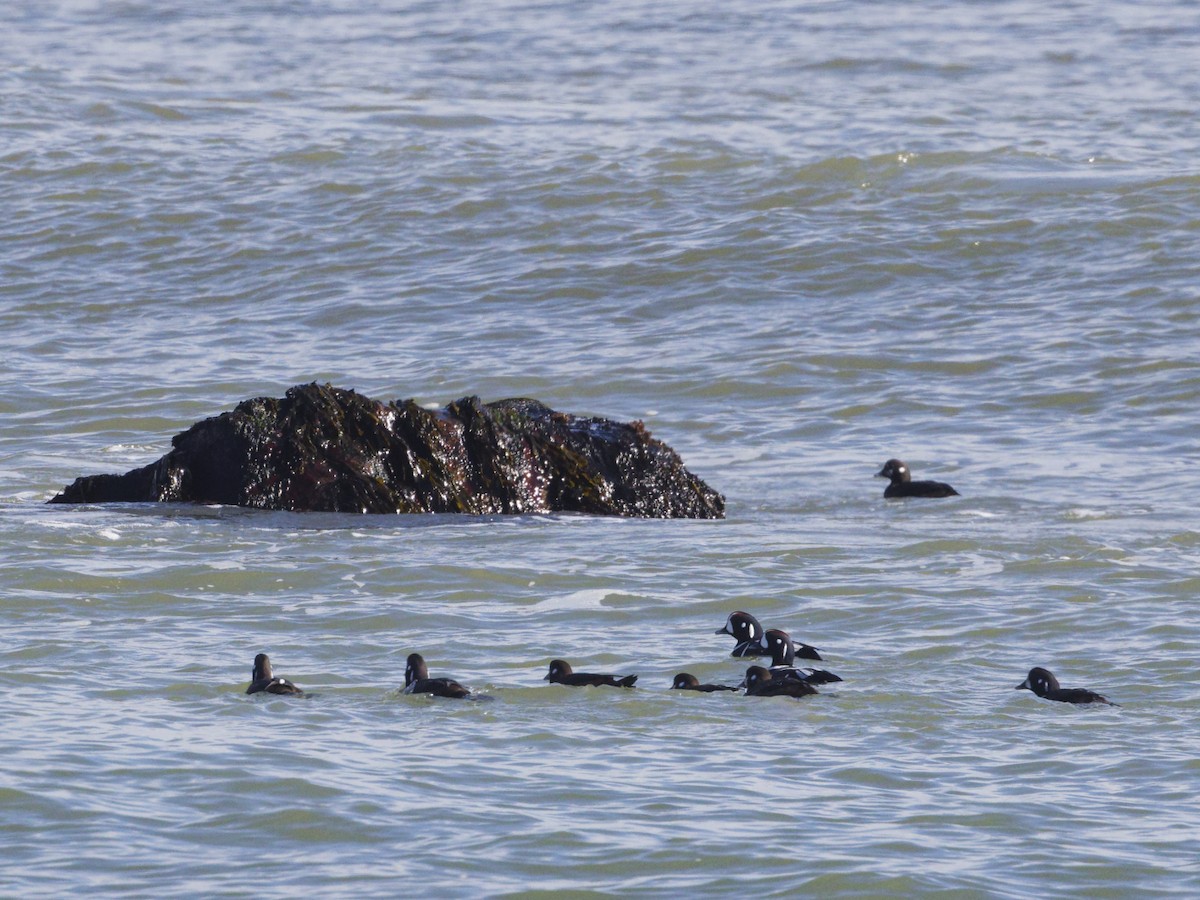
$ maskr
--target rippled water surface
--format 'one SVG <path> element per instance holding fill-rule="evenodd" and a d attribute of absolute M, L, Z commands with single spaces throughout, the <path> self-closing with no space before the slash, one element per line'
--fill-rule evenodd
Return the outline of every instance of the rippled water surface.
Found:
<path fill-rule="evenodd" d="M 0 894 L 463 896 L 592 891 L 607 895 L 1195 896 L 1200 890 L 1200 729 L 1196 409 L 1200 406 L 1199 14 L 1189 2 L 1093 4 L 645 3 L 139 3 L 15 1 L 0 11 L 0 498 Z M 386 399 L 532 396 L 566 411 L 642 421 L 728 499 L 724 522 L 631 521 L 565 516 L 502 518 L 306 516 L 199 507 L 43 505 L 75 476 L 144 466 L 194 421 L 314 379 Z M 844 681 L 805 701 L 668 692 L 676 671 L 736 684 L 746 667 L 714 631 L 738 608 L 819 647 Z M 960 489 L 960 499 L 884 503 L 873 473 L 892 455 Z M 410 651 L 492 699 L 460 704 L 398 694 Z M 1070 707 L 1012 690 L 1035 664 L 1110 696 L 1120 707 Z M 554 656 L 591 670 L 639 673 L 635 691 L 549 687 L 541 679 Z M 300 701 L 243 694 L 258 651 L 313 695 Z"/>

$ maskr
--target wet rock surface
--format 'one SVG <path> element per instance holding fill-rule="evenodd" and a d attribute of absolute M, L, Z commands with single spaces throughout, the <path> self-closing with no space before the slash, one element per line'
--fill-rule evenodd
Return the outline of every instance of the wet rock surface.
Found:
<path fill-rule="evenodd" d="M 270 510 L 381 513 L 451 512 L 473 514 L 502 514 L 565 511 L 633 517 L 723 518 L 724 499 L 686 469 L 673 449 L 650 436 L 641 422 L 624 423 L 557 412 L 535 400 L 513 399 L 484 404 L 477 396 L 460 399 L 439 410 L 424 409 L 411 400 L 386 403 L 328 385 L 309 384 L 290 388 L 284 397 L 243 400 L 234 410 L 199 422 L 172 439 L 172 450 L 156 462 L 124 474 L 79 477 L 50 503 L 157 502 L 219 503 Z"/>

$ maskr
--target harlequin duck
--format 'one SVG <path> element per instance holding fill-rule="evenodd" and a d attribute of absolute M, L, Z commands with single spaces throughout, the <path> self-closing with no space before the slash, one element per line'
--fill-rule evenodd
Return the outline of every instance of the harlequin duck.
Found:
<path fill-rule="evenodd" d="M 271 663 L 268 655 L 264 653 L 258 653 L 255 658 L 252 673 L 252 680 L 245 693 L 250 694 L 262 692 L 281 695 L 287 695 L 304 696 L 304 691 L 289 680 L 273 676 Z"/>
<path fill-rule="evenodd" d="M 715 684 L 701 684 L 695 676 L 689 673 L 680 673 L 675 676 L 671 689 L 696 691 L 708 693 L 724 691 L 737 691 L 738 687 Z"/>
<path fill-rule="evenodd" d="M 543 680 L 553 683 L 574 686 L 605 686 L 634 687 L 638 675 L 618 676 L 609 674 L 575 673 L 569 663 L 560 659 L 554 659 L 549 665 L 549 671 Z"/>
<path fill-rule="evenodd" d="M 760 666 L 751 666 L 747 669 L 744 684 L 746 696 L 780 696 L 801 697 L 814 695 L 818 693 L 815 687 L 804 681 L 786 679 L 777 679 L 773 677 L 770 670 Z"/>
<path fill-rule="evenodd" d="M 734 637 L 739 642 L 731 654 L 733 657 L 770 656 L 772 651 L 765 642 L 765 632 L 762 626 L 754 616 L 743 611 L 736 611 L 730 614 L 724 627 L 715 631 L 715 634 L 727 634 Z M 794 646 L 795 655 L 800 658 L 816 660 L 822 660 L 817 648 L 802 643 Z"/>
<path fill-rule="evenodd" d="M 1114 706 L 1118 705 L 1099 694 L 1087 689 L 1077 688 L 1063 689 L 1054 674 L 1042 667 L 1035 667 L 1029 671 L 1025 680 L 1014 689 L 1028 689 L 1043 699 L 1079 704 L 1101 703 Z"/>
<path fill-rule="evenodd" d="M 937 498 L 960 495 L 953 487 L 945 483 L 927 480 L 919 481 L 912 481 L 910 471 L 905 463 L 897 459 L 889 459 L 875 476 L 891 479 L 883 495 L 887 499 L 910 497 Z"/>
<path fill-rule="evenodd" d="M 765 641 L 771 652 L 772 660 L 770 670 L 773 678 L 778 679 L 803 681 L 809 684 L 824 684 L 844 681 L 841 677 L 825 670 L 802 667 L 796 667 L 794 663 L 796 655 L 793 642 L 787 633 L 778 629 L 771 629 L 765 632 Z"/>
<path fill-rule="evenodd" d="M 427 665 L 421 654 L 413 653 L 407 657 L 404 694 L 429 694 L 440 697 L 462 699 L 471 697 L 470 691 L 455 680 L 448 678 L 429 678 Z"/>

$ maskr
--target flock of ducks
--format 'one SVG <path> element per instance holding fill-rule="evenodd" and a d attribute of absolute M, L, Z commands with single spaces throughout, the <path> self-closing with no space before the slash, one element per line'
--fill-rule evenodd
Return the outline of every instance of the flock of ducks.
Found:
<path fill-rule="evenodd" d="M 754 616 L 741 610 L 730 614 L 724 626 L 714 633 L 732 636 L 737 642 L 732 657 L 770 657 L 770 666 L 750 665 L 740 685 L 702 684 L 692 673 L 682 672 L 674 677 L 672 689 L 710 693 L 743 690 L 746 696 L 782 696 L 798 698 L 817 694 L 816 685 L 839 682 L 844 679 L 826 670 L 794 665 L 796 659 L 823 660 L 817 648 L 793 641 L 788 633 L 780 629 L 764 629 Z M 876 475 L 890 480 L 883 496 L 888 499 L 908 497 L 937 498 L 959 495 L 950 484 L 934 481 L 913 481 L 908 466 L 901 460 L 890 458 Z M 477 696 L 453 678 L 431 678 L 423 655 L 413 652 L 407 657 L 404 692 L 456 699 L 471 699 Z M 1027 689 L 1043 699 L 1072 703 L 1118 705 L 1092 690 L 1078 688 L 1063 689 L 1054 674 L 1042 667 L 1034 667 L 1015 689 Z M 554 659 L 543 681 L 570 686 L 606 686 L 633 688 L 639 676 L 576 672 L 566 660 Z M 270 659 L 264 652 L 256 656 L 247 694 L 263 693 L 302 696 L 306 693 L 289 680 L 273 675 Z"/>
<path fill-rule="evenodd" d="M 742 610 L 730 614 L 724 626 L 714 633 L 732 635 L 738 642 L 731 654 L 735 657 L 770 657 L 770 666 L 752 665 L 747 668 L 743 681 L 737 685 L 701 683 L 694 675 L 683 671 L 674 677 L 672 689 L 710 693 L 743 690 L 746 696 L 776 697 L 782 696 L 799 698 L 819 693 L 814 685 L 839 682 L 844 680 L 830 671 L 793 665 L 797 657 L 821 660 L 818 649 L 802 643 L 798 649 L 787 633 L 779 629 L 764 629 L 754 616 Z M 453 699 L 480 699 L 477 695 L 452 678 L 429 676 L 427 664 L 420 653 L 412 653 L 407 657 L 404 694 L 424 694 Z M 1117 706 L 1099 694 L 1086 689 L 1063 689 L 1052 672 L 1036 666 L 1016 689 L 1027 689 L 1046 699 L 1079 704 L 1096 703 Z M 568 662 L 555 658 L 543 680 L 569 686 L 606 686 L 631 688 L 635 686 L 639 675 L 575 672 Z M 260 653 L 256 657 L 247 694 L 263 693 L 306 697 L 305 691 L 287 679 L 274 675 L 268 654 Z"/>

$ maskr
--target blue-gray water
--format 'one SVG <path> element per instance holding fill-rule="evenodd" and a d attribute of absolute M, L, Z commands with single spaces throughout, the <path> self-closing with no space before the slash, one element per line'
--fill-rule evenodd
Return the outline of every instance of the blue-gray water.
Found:
<path fill-rule="evenodd" d="M 85 2 L 12 0 L 0 23 L 0 895 L 490 896 L 512 892 L 657 896 L 765 895 L 1194 896 L 1200 892 L 1198 409 L 1200 405 L 1200 66 L 1200 11 L 1185 0 L 1148 4 L 644 2 Z M 45 507 L 74 476 L 143 466 L 193 421 L 313 379 L 384 398 L 535 397 L 566 411 L 642 420 L 728 499 L 725 522 L 300 516 L 217 508 Z M 668 692 L 675 671 L 736 683 L 745 669 L 713 631 L 738 607 L 819 647 L 844 682 L 805 702 Z M 410 651 L 495 699 L 461 704 L 398 695 Z M 885 503 L 875 472 L 892 455 L 963 493 L 950 501 Z M 1033 664 L 1111 696 L 1120 708 L 1076 708 L 1012 690 Z M 568 690 L 540 681 L 555 655 L 586 669 L 640 673 L 636 691 Z M 255 652 L 315 694 L 301 702 L 244 695 Z"/>

